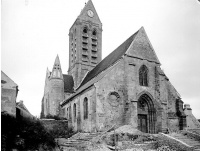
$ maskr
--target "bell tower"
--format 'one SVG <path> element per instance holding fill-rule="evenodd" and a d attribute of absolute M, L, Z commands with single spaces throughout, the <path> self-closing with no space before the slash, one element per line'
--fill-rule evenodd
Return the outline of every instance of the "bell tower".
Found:
<path fill-rule="evenodd" d="M 101 61 L 102 57 L 102 24 L 91 0 L 89 0 L 77 18 L 72 26 L 69 31 L 69 66 L 68 73 L 73 76 L 75 88 L 77 88 L 87 73 L 91 70 Z"/>

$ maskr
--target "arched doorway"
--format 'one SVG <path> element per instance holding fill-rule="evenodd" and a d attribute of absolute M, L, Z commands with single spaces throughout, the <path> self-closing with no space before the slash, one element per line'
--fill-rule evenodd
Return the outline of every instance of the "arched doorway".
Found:
<path fill-rule="evenodd" d="M 137 106 L 138 114 L 138 129 L 143 132 L 148 133 L 155 133 L 155 119 L 156 115 L 155 115 L 156 113 L 152 99 L 146 94 L 143 94 L 139 97 Z"/>

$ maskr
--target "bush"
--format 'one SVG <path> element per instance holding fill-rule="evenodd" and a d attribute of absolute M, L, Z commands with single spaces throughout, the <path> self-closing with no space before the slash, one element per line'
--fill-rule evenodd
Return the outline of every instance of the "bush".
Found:
<path fill-rule="evenodd" d="M 69 128 L 61 126 L 56 125 L 52 127 L 54 128 L 50 130 L 49 129 L 50 134 L 55 138 L 63 137 L 64 138 L 68 138 L 75 134 L 75 133 L 72 128 Z"/>
<path fill-rule="evenodd" d="M 62 120 L 66 120 L 66 118 L 57 116 L 58 115 L 52 115 L 48 114 L 45 118 L 45 119 L 49 119 Z"/>
<path fill-rule="evenodd" d="M 15 118 L 15 117 L 9 115 L 5 113 L 2 113 L 1 116 L 1 134 L 2 146 L 2 150 L 11 150 L 14 145 L 15 147 L 15 138 L 17 134 L 18 128 L 16 125 L 18 124 L 18 123 Z"/>
<path fill-rule="evenodd" d="M 24 119 L 17 119 L 7 114 L 2 113 L 4 114 L 1 114 L 2 122 L 1 127 L 2 125 L 2 133 L 3 143 L 2 141 L 3 146 L 2 150 L 11 150 L 15 148 L 21 151 L 26 150 L 35 150 L 41 148 L 43 148 L 43 150 L 51 150 L 55 147 L 55 143 L 54 138 L 44 127 L 40 122 L 39 120 L 23 118 Z"/>

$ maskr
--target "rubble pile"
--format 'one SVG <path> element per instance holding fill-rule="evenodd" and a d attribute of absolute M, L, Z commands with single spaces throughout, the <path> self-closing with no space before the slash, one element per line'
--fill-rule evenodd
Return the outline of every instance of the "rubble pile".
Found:
<path fill-rule="evenodd" d="M 87 151 L 111 151 L 107 146 L 107 145 L 103 143 L 99 144 L 93 143 L 88 143 L 86 147 L 84 149 Z"/>
<path fill-rule="evenodd" d="M 69 138 L 72 139 L 83 139 L 91 133 L 81 133 L 79 132 L 75 134 L 71 137 Z"/>
<path fill-rule="evenodd" d="M 144 133 L 134 128 L 130 125 L 125 125 L 120 127 L 119 127 L 108 132 L 109 131 L 94 133 L 78 133 L 69 138 L 64 141 L 60 141 L 62 145 L 59 145 L 68 148 L 73 148 L 77 150 L 94 151 L 109 151 L 113 150 L 128 151 L 174 151 L 178 149 L 177 145 L 174 147 L 171 146 L 173 140 L 165 141 L 160 136 L 160 134 L 152 134 Z"/>
<path fill-rule="evenodd" d="M 146 150 L 149 149 L 155 149 L 154 145 L 156 142 L 156 136 L 155 136 L 151 134 L 145 134 L 138 130 L 134 128 L 130 125 L 125 125 L 120 127 L 119 127 L 116 129 L 106 133 L 103 135 L 99 137 L 94 138 L 92 141 L 96 143 L 102 143 L 107 144 L 107 146 L 111 149 L 116 149 L 120 150 L 131 149 L 137 148 L 138 149 L 142 148 Z"/>

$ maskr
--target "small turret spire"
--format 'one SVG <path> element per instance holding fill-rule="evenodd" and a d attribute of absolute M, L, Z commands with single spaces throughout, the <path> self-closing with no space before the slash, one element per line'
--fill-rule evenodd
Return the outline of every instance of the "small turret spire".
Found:
<path fill-rule="evenodd" d="M 58 54 L 57 54 L 54 64 L 52 71 L 51 78 L 58 78 L 63 79 L 62 71 L 60 62 Z"/>

